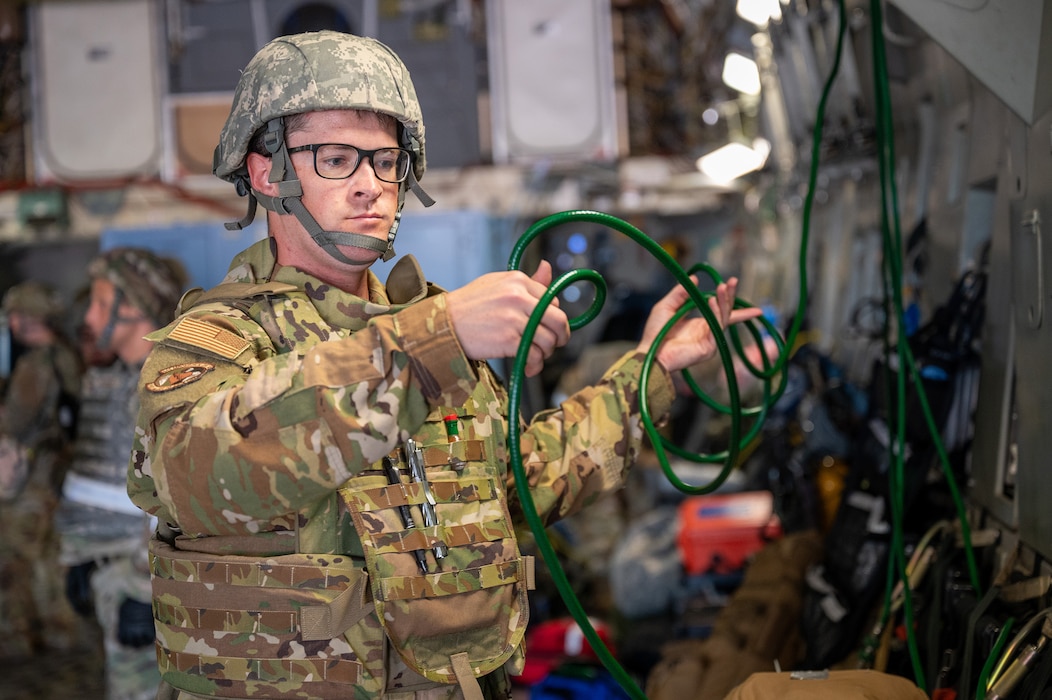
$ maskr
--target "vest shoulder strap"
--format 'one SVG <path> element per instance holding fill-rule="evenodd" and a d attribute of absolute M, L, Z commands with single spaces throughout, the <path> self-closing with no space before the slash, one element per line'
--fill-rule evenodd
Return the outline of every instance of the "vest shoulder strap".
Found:
<path fill-rule="evenodd" d="M 250 299 L 257 296 L 286 294 L 298 290 L 295 285 L 279 282 L 251 283 L 232 282 L 220 284 L 208 290 L 197 287 L 191 289 L 184 293 L 178 305 L 177 313 L 180 314 L 196 306 L 217 301 L 229 302 Z"/>

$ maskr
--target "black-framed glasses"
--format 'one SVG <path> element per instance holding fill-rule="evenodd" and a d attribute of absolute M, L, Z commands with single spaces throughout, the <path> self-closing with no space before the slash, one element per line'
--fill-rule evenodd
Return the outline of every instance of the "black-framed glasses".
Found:
<path fill-rule="evenodd" d="M 350 177 L 357 169 L 362 160 L 368 158 L 378 179 L 391 183 L 401 183 L 407 179 L 411 163 L 411 152 L 405 148 L 392 147 L 368 150 L 345 144 L 325 143 L 327 144 L 310 144 L 287 149 L 289 154 L 305 151 L 309 151 L 313 154 L 315 172 L 321 177 L 327 179 L 345 179 Z"/>

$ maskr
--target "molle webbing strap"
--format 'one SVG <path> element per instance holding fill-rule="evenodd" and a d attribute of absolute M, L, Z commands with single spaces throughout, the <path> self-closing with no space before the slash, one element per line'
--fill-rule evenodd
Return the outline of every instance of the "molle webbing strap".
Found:
<path fill-rule="evenodd" d="M 488 477 L 463 478 L 456 482 L 433 480 L 429 483 L 437 503 L 457 503 L 484 500 L 492 500 L 498 497 L 500 489 L 495 479 Z M 373 510 L 380 510 L 403 505 L 419 505 L 426 500 L 421 484 L 414 482 L 402 483 L 400 489 L 390 489 L 383 485 L 358 491 L 365 497 L 361 501 L 360 510 L 367 512 Z"/>
<path fill-rule="evenodd" d="M 346 647 L 345 635 L 376 609 L 368 598 L 368 575 L 352 558 L 336 555 L 295 554 L 243 556 L 179 550 L 156 538 L 149 543 L 158 665 L 165 683 L 193 693 L 204 693 L 211 697 L 243 698 L 272 696 L 276 688 L 297 686 L 309 696 L 329 700 L 352 697 L 369 675 L 362 660 Z M 304 657 L 294 651 L 306 644 L 317 645 L 318 653 Z"/>
<path fill-rule="evenodd" d="M 171 615 L 179 617 L 189 614 L 208 627 L 207 615 L 219 615 L 228 622 L 233 618 L 229 613 L 244 610 L 246 587 L 332 591 L 344 587 L 336 596 L 327 602 L 319 600 L 309 605 L 298 605 L 295 609 L 263 611 L 258 615 L 269 615 L 268 627 L 294 632 L 297 626 L 304 641 L 334 638 L 358 622 L 374 608 L 368 599 L 368 578 L 364 569 L 332 568 L 321 563 L 279 563 L 274 558 L 264 559 L 240 558 L 240 561 L 224 562 L 225 557 L 176 550 L 163 542 L 155 541 L 151 545 L 151 572 L 153 576 L 155 593 L 163 593 L 170 587 L 178 591 L 179 606 L 156 604 L 160 613 L 167 606 Z"/>
<path fill-rule="evenodd" d="M 307 641 L 337 637 L 372 611 L 372 605 L 367 601 L 368 579 L 363 569 L 355 569 L 360 575 L 348 583 L 347 571 L 329 571 L 328 567 L 319 565 L 278 564 L 267 561 L 249 562 L 225 565 L 210 557 L 194 555 L 198 560 L 168 558 L 158 553 L 155 545 L 155 555 L 151 561 L 157 591 L 162 592 L 168 587 L 163 581 L 200 583 L 200 593 L 194 588 L 179 587 L 180 608 L 196 609 L 198 619 L 203 622 L 208 610 L 224 614 L 242 610 L 245 599 L 244 587 L 326 589 L 338 584 L 347 586 L 332 600 L 298 607 L 298 611 L 270 611 L 277 619 L 269 620 L 270 626 L 292 632 L 299 627 L 302 638 Z M 229 588 L 215 587 L 217 583 L 228 584 Z M 177 613 L 174 605 L 172 613 Z"/>
<path fill-rule="evenodd" d="M 429 467 L 435 467 L 454 464 L 458 461 L 486 461 L 485 443 L 481 440 L 463 440 L 443 446 L 431 446 L 423 448 L 424 466 Z"/>
<path fill-rule="evenodd" d="M 454 525 L 449 524 L 429 526 L 421 526 L 394 532 L 386 533 L 376 539 L 375 545 L 377 553 L 382 554 L 412 552 L 418 550 L 430 549 L 439 545 L 454 546 L 464 546 L 486 542 L 496 541 L 510 537 L 514 533 L 504 522 L 495 522 Z"/>
<path fill-rule="evenodd" d="M 479 683 L 470 664 L 469 658 L 467 652 L 461 652 L 450 657 L 452 668 L 466 700 L 484 700 Z"/>
<path fill-rule="evenodd" d="M 283 683 L 302 683 L 319 680 L 347 688 L 339 696 L 348 697 L 354 696 L 353 688 L 362 682 L 362 666 L 360 662 L 346 659 L 312 659 L 302 658 L 290 660 L 286 659 L 259 658 L 244 660 L 244 676 L 264 682 L 272 680 Z M 229 664 L 229 658 L 177 652 L 158 644 L 158 665 L 162 676 L 172 670 L 198 677 L 206 677 L 208 669 Z M 232 682 L 230 687 L 237 687 Z M 232 697 L 246 697 L 241 695 Z"/>
<path fill-rule="evenodd" d="M 363 575 L 328 604 L 307 607 L 300 609 L 300 628 L 301 636 L 304 641 L 326 640 L 334 638 L 356 624 L 375 608 L 367 599 L 368 586 L 367 577 Z"/>
<path fill-rule="evenodd" d="M 316 563 L 286 563 L 282 560 L 290 555 L 281 555 L 276 557 L 223 555 L 216 555 L 176 549 L 160 540 L 152 540 L 151 545 L 151 572 L 153 576 L 176 581 L 187 581 L 206 584 L 219 583 L 243 586 L 293 588 L 330 588 L 329 581 L 337 577 L 346 578 L 346 567 L 329 567 L 318 559 Z M 324 560 L 342 559 L 336 555 L 326 555 Z M 306 559 L 307 555 L 292 555 Z"/>
<path fill-rule="evenodd" d="M 504 520 L 490 520 L 484 522 L 450 523 L 422 526 L 380 533 L 374 536 L 374 545 L 377 553 L 382 554 L 428 549 L 440 544 L 451 546 L 462 546 L 497 541 L 512 537 L 514 533 Z M 457 482 L 433 480 L 430 484 L 435 501 L 440 504 L 490 501 L 499 497 L 500 489 L 495 479 L 487 477 L 464 478 Z M 361 511 L 367 512 L 409 505 L 421 505 L 427 500 L 422 484 L 409 481 L 396 490 L 385 486 L 359 490 L 362 496 Z"/>
<path fill-rule="evenodd" d="M 517 561 L 489 564 L 457 571 L 441 572 L 424 575 L 387 577 L 380 582 L 384 601 L 437 597 L 458 593 L 495 587 L 518 581 L 528 588 L 535 583 L 535 559 L 531 556 L 523 556 Z"/>

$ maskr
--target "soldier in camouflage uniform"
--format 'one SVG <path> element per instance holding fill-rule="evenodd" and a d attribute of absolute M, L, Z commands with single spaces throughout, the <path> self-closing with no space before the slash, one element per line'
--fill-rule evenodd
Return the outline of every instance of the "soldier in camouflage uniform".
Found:
<path fill-rule="evenodd" d="M 249 197 L 249 222 L 258 200 L 267 210 L 269 237 L 237 255 L 224 282 L 210 291 L 185 295 L 177 321 L 150 337 L 157 343 L 142 371 L 140 414 L 128 480 L 132 501 L 159 518 L 158 535 L 150 544 L 162 697 L 387 698 L 509 697 L 508 673 L 521 670 L 533 561 L 519 554 L 512 515 L 521 515 L 507 464 L 507 396 L 485 360 L 514 356 L 530 315 L 552 278 L 546 262 L 532 276 L 516 271 L 491 273 L 449 293 L 427 283 L 412 256 L 401 257 L 383 285 L 368 267 L 390 256 L 406 191 L 429 203 L 418 181 L 425 171 L 424 125 L 412 83 L 401 59 L 378 41 L 333 32 L 280 37 L 262 48 L 243 72 L 215 157 L 215 172 Z M 530 487 L 544 521 L 553 522 L 619 487 L 642 442 L 638 377 L 645 349 L 688 294 L 678 287 L 656 306 L 642 344 L 617 362 L 599 381 L 523 426 L 521 449 Z M 711 329 L 699 318 L 680 323 L 662 346 L 648 397 L 656 417 L 666 411 L 672 398 L 669 373 L 715 352 Z M 544 313 L 525 369 L 531 376 L 570 335 L 566 315 L 554 305 Z M 745 316 L 730 314 L 735 283 L 720 287 L 718 311 L 725 323 Z M 447 440 L 446 417 L 459 428 L 460 440 Z"/>
<path fill-rule="evenodd" d="M 56 559 L 55 536 L 51 521 L 68 464 L 77 400 L 80 390 L 81 366 L 75 349 L 61 331 L 60 320 L 62 305 L 55 290 L 37 281 L 26 281 L 8 290 L 2 302 L 14 338 L 24 349 L 14 367 L 0 407 L 0 515 L 0 656 L 24 656 L 49 648 L 69 648 L 77 641 L 77 619 L 63 593 L 61 570 Z"/>
<path fill-rule="evenodd" d="M 99 350 L 115 352 L 117 359 L 109 365 L 89 367 L 85 374 L 80 415 L 70 471 L 65 482 L 56 521 L 61 538 L 61 561 L 69 567 L 67 591 L 78 612 L 95 615 L 103 631 L 107 700 L 149 700 L 155 697 L 159 679 L 155 653 L 150 580 L 147 559 L 147 541 L 154 528 L 151 518 L 133 505 L 127 495 L 126 472 L 139 405 L 137 389 L 140 369 L 153 343 L 143 337 L 170 322 L 185 286 L 181 266 L 144 249 L 128 247 L 104 251 L 88 265 L 92 296 L 84 320 Z"/>

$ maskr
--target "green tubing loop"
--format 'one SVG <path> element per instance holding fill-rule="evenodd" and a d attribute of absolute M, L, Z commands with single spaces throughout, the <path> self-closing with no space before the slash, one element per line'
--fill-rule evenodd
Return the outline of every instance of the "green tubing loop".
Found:
<path fill-rule="evenodd" d="M 757 319 L 775 341 L 779 351 L 779 360 L 772 365 L 765 352 L 760 353 L 765 367 L 762 371 L 746 360 L 736 326 L 728 329 L 735 347 L 747 370 L 764 381 L 763 402 L 757 407 L 742 408 L 729 345 L 721 332 L 714 333 L 713 337 L 726 372 L 729 403 L 724 405 L 707 396 L 686 370 L 682 373 L 694 394 L 711 408 L 730 417 L 729 449 L 713 455 L 696 455 L 671 444 L 659 434 L 650 414 L 646 390 L 640 393 L 641 412 L 645 430 L 652 444 L 664 474 L 677 489 L 689 495 L 699 495 L 713 492 L 723 484 L 736 464 L 741 447 L 753 439 L 762 427 L 769 406 L 781 396 L 786 385 L 786 373 L 780 371 L 784 364 L 786 343 L 768 319 Z M 518 269 L 524 252 L 536 237 L 550 228 L 569 222 L 590 222 L 604 225 L 627 236 L 650 252 L 688 292 L 689 299 L 659 332 L 644 361 L 640 381 L 641 387 L 648 387 L 650 371 L 664 337 L 678 321 L 693 310 L 700 312 L 712 328 L 719 328 L 719 321 L 706 302 L 713 294 L 701 292 L 690 276 L 704 271 L 716 285 L 724 281 L 711 266 L 700 264 L 687 272 L 654 240 L 624 220 L 602 212 L 587 210 L 575 210 L 551 215 L 535 223 L 519 238 L 509 258 L 508 270 Z M 558 293 L 574 282 L 588 280 L 596 289 L 596 299 L 585 313 L 570 320 L 570 328 L 575 331 L 596 317 L 605 298 L 605 285 L 594 271 L 572 270 L 560 277 L 552 286 L 555 292 L 542 298 L 534 312 L 538 324 L 544 311 Z M 708 485 L 692 486 L 684 483 L 672 469 L 667 456 L 668 451 L 693 462 L 724 463 L 723 468 L 717 477 Z M 759 347 L 763 348 L 761 332 L 752 323 L 746 324 Z M 751 418 L 749 430 L 743 435 L 741 417 Z M 528 350 L 536 324 L 522 340 Z M 780 379 L 777 389 L 772 391 L 770 381 L 777 371 Z M 735 308 L 747 308 L 748 304 L 736 298 Z"/>
<path fill-rule="evenodd" d="M 640 376 L 640 409 L 644 427 L 665 474 L 677 489 L 689 494 L 706 494 L 719 488 L 735 466 L 742 442 L 753 439 L 763 422 L 768 407 L 780 397 L 786 385 L 786 373 L 778 370 L 784 366 L 786 343 L 766 319 L 758 319 L 778 344 L 779 358 L 773 365 L 764 349 L 763 338 L 752 322 L 744 323 L 762 351 L 764 370 L 757 368 L 746 360 L 735 326 L 727 330 L 747 369 L 764 381 L 763 405 L 742 409 L 730 347 L 722 333 L 716 330 L 713 337 L 726 373 L 729 402 L 726 406 L 710 399 L 684 371 L 693 392 L 714 409 L 731 417 L 729 448 L 718 455 L 692 455 L 672 446 L 658 433 L 650 415 L 646 389 L 657 351 L 668 332 L 689 312 L 697 309 L 713 329 L 720 329 L 719 320 L 709 307 L 707 300 L 714 295 L 701 293 L 688 274 L 656 242 L 634 226 L 616 217 L 596 211 L 579 210 L 555 214 L 538 221 L 521 236 L 510 256 L 508 269 L 517 270 L 524 251 L 539 234 L 551 227 L 568 222 L 584 221 L 603 224 L 632 238 L 655 256 L 687 291 L 689 298 L 659 332 L 645 357 Z M 575 282 L 586 281 L 594 287 L 595 297 L 587 311 L 569 321 L 571 330 L 576 330 L 595 319 L 606 299 L 606 283 L 595 270 L 582 269 L 568 271 L 556 279 L 542 296 L 530 317 L 519 345 L 509 383 L 509 454 L 517 492 L 524 513 L 537 545 L 565 604 L 604 666 L 631 697 L 645 700 L 645 696 L 633 679 L 619 664 L 596 632 L 580 602 L 576 597 L 549 539 L 530 492 L 521 457 L 519 421 L 523 376 L 533 338 L 546 310 L 561 292 Z M 681 481 L 671 468 L 665 453 L 666 448 L 694 461 L 723 461 L 724 465 L 717 477 L 708 485 L 690 486 Z M 742 415 L 753 417 L 755 423 L 743 438 L 740 423 Z M 717 284 L 723 281 L 710 266 L 700 266 Z M 778 371 L 781 378 L 778 389 L 771 391 L 771 378 Z M 749 307 L 745 302 L 735 299 L 735 308 Z"/>
<path fill-rule="evenodd" d="M 892 549 L 888 565 L 897 569 L 906 592 L 903 610 L 906 623 L 908 651 L 918 686 L 925 691 L 925 679 L 922 669 L 919 649 L 914 632 L 912 599 L 905 561 L 902 532 L 904 508 L 905 457 L 901 446 L 905 445 L 906 384 L 907 375 L 915 390 L 949 490 L 951 494 L 960 526 L 970 583 L 979 597 L 982 593 L 966 510 L 942 440 L 939 428 L 935 423 L 920 375 L 904 329 L 906 325 L 902 292 L 902 258 L 898 195 L 893 171 L 895 160 L 894 125 L 883 33 L 884 24 L 881 0 L 870 0 L 870 25 L 873 47 L 873 62 L 881 203 L 881 230 L 885 248 L 884 261 L 884 280 L 886 289 L 891 292 L 891 308 L 885 317 L 885 348 L 890 347 L 891 318 L 898 330 L 895 345 L 900 368 L 895 377 L 896 416 L 895 437 L 889 441 L 889 499 L 892 517 Z M 839 0 L 843 34 L 844 1 Z"/>
<path fill-rule="evenodd" d="M 785 368 L 805 316 L 808 284 L 806 260 L 826 105 L 839 68 L 846 30 L 845 0 L 837 0 L 840 24 L 833 63 L 822 90 L 813 129 L 808 184 L 801 219 L 801 243 L 798 268 L 801 291 L 796 313 L 784 340 L 765 318 L 756 319 L 776 342 L 779 354 L 774 362 L 762 351 L 763 368 L 756 367 L 744 354 L 734 325 L 727 331 L 745 369 L 764 382 L 763 399 L 757 408 L 742 408 L 728 345 L 722 333 L 713 334 L 726 374 L 730 402 L 725 406 L 706 396 L 687 371 L 681 372 L 693 394 L 714 410 L 731 417 L 729 449 L 716 455 L 693 455 L 668 443 L 658 434 L 649 414 L 646 388 L 658 347 L 674 323 L 692 310 L 698 310 L 714 328 L 719 326 L 705 299 L 689 277 L 703 271 L 718 283 L 719 275 L 705 264 L 685 273 L 658 244 L 624 220 L 595 211 L 562 212 L 537 222 L 520 238 L 510 258 L 509 269 L 517 269 L 524 250 L 534 238 L 549 227 L 574 220 L 600 223 L 629 236 L 653 254 L 689 292 L 689 300 L 659 333 L 646 356 L 640 378 L 641 414 L 645 429 L 666 476 L 677 489 L 691 495 L 713 492 L 724 482 L 736 462 L 742 445 L 753 439 L 763 425 L 768 407 L 779 399 L 788 381 Z M 915 388 L 958 514 L 970 581 L 978 595 L 981 591 L 966 512 L 907 339 L 900 330 L 905 327 L 901 290 L 901 251 L 897 193 L 891 172 L 895 158 L 889 87 L 883 41 L 881 0 L 870 0 L 882 223 L 885 251 L 883 263 L 886 305 L 885 355 L 891 355 L 890 322 L 893 318 L 899 330 L 894 349 L 907 372 L 898 372 L 893 390 L 897 406 L 896 439 L 890 441 L 889 498 L 892 519 L 893 543 L 889 563 L 884 615 L 890 615 L 890 592 L 896 578 L 901 577 L 906 593 L 904 605 L 910 655 L 919 687 L 923 688 L 917 644 L 913 636 L 912 603 L 902 541 L 904 463 L 902 450 L 895 447 L 904 444 L 905 384 L 907 377 Z M 529 493 L 520 454 L 519 413 L 521 402 L 521 383 L 530 345 L 545 310 L 562 290 L 577 281 L 586 280 L 594 286 L 596 298 L 589 310 L 569 323 L 573 331 L 594 319 L 606 297 L 606 285 L 595 271 L 577 270 L 561 276 L 541 299 L 529 321 L 517 354 L 509 386 L 509 451 L 516 487 L 527 521 L 564 601 L 602 663 L 632 697 L 645 699 L 645 695 L 612 656 L 592 626 L 570 586 Z M 684 484 L 668 465 L 666 449 L 684 459 L 699 462 L 725 462 L 714 482 L 700 487 Z M 763 337 L 752 321 L 743 325 L 762 349 Z M 743 436 L 740 420 L 745 416 L 753 423 Z M 771 379 L 779 375 L 779 387 L 771 390 Z M 749 306 L 735 299 L 735 308 Z"/>

